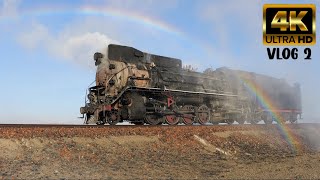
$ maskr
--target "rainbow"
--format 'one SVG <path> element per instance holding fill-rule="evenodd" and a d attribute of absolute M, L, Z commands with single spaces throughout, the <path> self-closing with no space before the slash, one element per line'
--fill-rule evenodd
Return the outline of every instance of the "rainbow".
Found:
<path fill-rule="evenodd" d="M 41 6 L 34 7 L 27 9 L 23 9 L 19 10 L 19 17 L 37 17 L 55 15 L 77 15 L 94 16 L 111 17 L 133 22 L 144 26 L 150 28 L 158 30 L 170 34 L 180 36 L 182 37 L 184 33 L 180 30 L 172 25 L 155 18 L 136 12 L 132 11 L 128 11 L 121 9 L 112 7 L 104 6 L 92 6 L 88 5 L 77 7 L 71 7 L 58 5 L 48 4 Z M 1 17 L 0 21 L 6 18 L 10 20 L 10 17 Z"/>
<path fill-rule="evenodd" d="M 285 139 L 293 153 L 297 153 L 298 151 L 302 149 L 301 144 L 298 138 L 297 137 L 288 126 L 286 123 L 280 123 L 285 121 L 280 112 L 274 111 L 278 109 L 274 102 L 272 100 L 263 89 L 259 86 L 252 80 L 250 80 L 246 78 L 241 78 L 240 76 L 240 79 L 248 91 L 257 97 L 257 100 L 262 107 L 263 108 L 269 112 L 270 112 L 274 119 L 277 123 L 277 126 L 280 131 L 282 137 Z"/>
<path fill-rule="evenodd" d="M 29 18 L 51 16 L 64 16 L 75 15 L 84 17 L 88 17 L 92 16 L 97 17 L 105 17 L 117 19 L 126 22 L 132 22 L 140 25 L 144 28 L 147 28 L 155 30 L 166 33 L 168 35 L 170 35 L 185 43 L 193 42 L 197 46 L 205 51 L 205 53 L 212 55 L 212 48 L 208 44 L 198 40 L 198 39 L 192 37 L 185 32 L 174 26 L 157 18 L 151 16 L 147 14 L 140 13 L 135 11 L 124 10 L 124 9 L 107 6 L 87 5 L 80 6 L 76 7 L 68 5 L 50 4 L 45 4 L 41 5 L 35 6 L 25 9 L 18 9 L 18 16 L 0 16 L 0 24 L 4 22 L 21 18 Z"/>
<path fill-rule="evenodd" d="M 181 35 L 184 33 L 181 31 L 169 24 L 154 18 L 149 17 L 139 13 L 131 11 L 126 11 L 118 9 L 103 7 L 86 6 L 82 8 L 81 9 L 80 13 L 81 12 L 88 15 L 103 16 L 110 16 L 122 18 L 134 22 L 142 24 L 148 27 L 154 28 L 167 33 L 177 35 Z"/>

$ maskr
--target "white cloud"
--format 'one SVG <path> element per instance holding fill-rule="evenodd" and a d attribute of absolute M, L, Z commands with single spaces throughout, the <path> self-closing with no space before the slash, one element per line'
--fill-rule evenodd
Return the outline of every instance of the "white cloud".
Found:
<path fill-rule="evenodd" d="M 234 32 L 239 32 L 238 35 L 252 37 L 253 41 L 242 42 L 247 45 L 249 43 L 255 44 L 259 40 L 255 40 L 258 35 L 260 35 L 262 24 L 262 2 L 247 0 L 243 1 L 231 0 L 229 1 L 210 1 L 206 3 L 202 3 L 198 6 L 197 13 L 202 20 L 211 27 L 212 35 L 216 40 L 214 44 L 216 44 L 216 48 L 226 51 L 230 51 L 230 44 L 234 43 L 234 39 L 235 35 Z"/>
<path fill-rule="evenodd" d="M 20 0 L 3 0 L 2 2 L 2 6 L 0 8 L 0 17 L 15 16 L 17 15 L 17 8 L 20 2 Z"/>
<path fill-rule="evenodd" d="M 31 30 L 26 32 L 22 32 L 18 37 L 18 41 L 26 48 L 32 50 L 36 48 L 41 45 L 42 46 L 48 44 L 49 44 L 53 41 L 53 37 L 50 35 L 49 31 L 44 25 L 37 23 L 33 22 L 30 27 Z"/>

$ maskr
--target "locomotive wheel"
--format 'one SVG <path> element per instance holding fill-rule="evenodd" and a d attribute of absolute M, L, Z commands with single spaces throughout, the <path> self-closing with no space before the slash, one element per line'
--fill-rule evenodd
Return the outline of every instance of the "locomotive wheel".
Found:
<path fill-rule="evenodd" d="M 166 115 L 165 117 L 166 123 L 168 123 L 170 125 L 175 125 L 179 123 L 180 119 L 181 118 L 174 115 Z"/>
<path fill-rule="evenodd" d="M 290 115 L 289 122 L 292 124 L 297 123 L 297 119 L 298 119 L 296 114 L 292 115 Z"/>
<path fill-rule="evenodd" d="M 288 121 L 292 124 L 297 123 L 297 119 L 291 119 Z"/>
<path fill-rule="evenodd" d="M 194 122 L 195 121 L 195 117 L 191 114 L 184 114 L 182 118 L 183 123 L 187 125 L 192 125 Z M 185 111 L 194 111 L 194 107 L 190 105 L 186 105 L 180 110 Z"/>
<path fill-rule="evenodd" d="M 265 122 L 263 123 L 268 124 L 272 124 L 273 121 L 272 118 L 265 117 L 267 118 L 262 120 Z"/>
<path fill-rule="evenodd" d="M 105 117 L 103 113 L 99 113 L 98 121 L 95 123 L 98 125 L 103 125 L 107 122 L 106 121 Z"/>
<path fill-rule="evenodd" d="M 162 123 L 163 122 L 163 118 L 161 118 L 158 116 L 151 114 L 147 115 L 146 114 L 145 120 L 148 124 L 153 125 L 157 125 Z"/>
<path fill-rule="evenodd" d="M 286 122 L 286 120 L 281 118 L 277 120 L 274 120 L 278 123 L 276 124 L 285 124 Z"/>
<path fill-rule="evenodd" d="M 210 113 L 209 112 L 209 108 L 205 105 L 201 105 L 198 109 L 196 115 L 198 122 L 203 125 L 204 124 L 205 124 L 209 121 L 209 117 Z"/>
<path fill-rule="evenodd" d="M 266 113 L 262 116 L 262 118 L 265 124 L 272 124 L 273 120 L 272 116 L 270 114 Z"/>
<path fill-rule="evenodd" d="M 291 118 L 289 122 L 292 124 L 298 123 L 297 122 L 297 120 L 291 120 Z"/>
<path fill-rule="evenodd" d="M 95 124 L 100 125 L 104 125 L 106 123 L 103 121 L 99 121 Z"/>
<path fill-rule="evenodd" d="M 144 122 L 133 122 L 134 125 L 144 125 Z"/>
<path fill-rule="evenodd" d="M 189 114 L 184 114 L 182 119 L 184 124 L 188 125 L 192 125 L 194 123 L 195 119 L 193 115 Z"/>
<path fill-rule="evenodd" d="M 115 125 L 119 122 L 119 118 L 118 113 L 117 111 L 111 111 L 109 115 L 108 113 L 107 122 L 111 125 Z"/>
<path fill-rule="evenodd" d="M 235 120 L 239 123 L 237 124 L 244 124 L 245 122 L 245 120 L 243 119 L 242 119 Z"/>
<path fill-rule="evenodd" d="M 272 124 L 272 121 L 267 120 L 263 120 L 265 124 Z"/>
<path fill-rule="evenodd" d="M 227 121 L 226 119 L 226 123 L 229 125 L 233 124 L 234 122 L 234 120 L 228 119 Z"/>
<path fill-rule="evenodd" d="M 257 124 L 260 120 L 251 120 L 250 123 L 253 124 Z"/>

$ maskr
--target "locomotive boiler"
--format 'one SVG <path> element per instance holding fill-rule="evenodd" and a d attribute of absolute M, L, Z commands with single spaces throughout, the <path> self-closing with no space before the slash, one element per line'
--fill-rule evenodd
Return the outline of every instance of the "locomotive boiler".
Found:
<path fill-rule="evenodd" d="M 148 124 L 152 125 L 165 124 L 174 125 L 179 123 L 183 123 L 189 125 L 196 123 L 202 124 L 213 123 L 213 124 L 224 123 L 232 124 L 235 121 L 242 124 L 246 122 L 255 124 L 262 120 L 267 124 L 272 123 L 275 112 L 284 116 L 283 121 L 296 122 L 299 115 L 301 116 L 301 95 L 299 84 L 292 86 L 283 80 L 253 73 L 225 68 L 219 68 L 215 70 L 208 69 L 201 73 L 188 69 L 183 68 L 181 60 L 152 54 L 141 51 L 131 47 L 110 44 L 106 52 L 98 52 L 94 54 L 94 60 L 97 67 L 96 78 L 96 84 L 88 89 L 87 97 L 85 106 L 80 108 L 80 113 L 84 115 L 86 124 L 93 123 L 100 125 L 107 124 L 114 125 L 119 122 L 128 121 L 134 124 Z M 263 90 L 274 103 L 275 110 L 263 106 L 252 88 L 248 88 L 246 82 L 250 82 Z"/>

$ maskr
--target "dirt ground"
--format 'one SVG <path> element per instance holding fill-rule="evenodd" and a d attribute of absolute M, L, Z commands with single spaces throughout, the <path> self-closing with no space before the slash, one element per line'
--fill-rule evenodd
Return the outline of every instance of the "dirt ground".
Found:
<path fill-rule="evenodd" d="M 302 179 L 320 179 L 320 125 L 311 124 L 289 126 L 285 129 L 275 125 L 267 125 L 200 126 L 177 126 L 173 127 L 163 126 L 159 127 L 145 126 L 139 127 L 135 126 L 96 128 L 31 127 L 17 128 L 0 128 L 0 179 L 31 179 L 35 178 L 50 179 L 188 179 Z"/>

